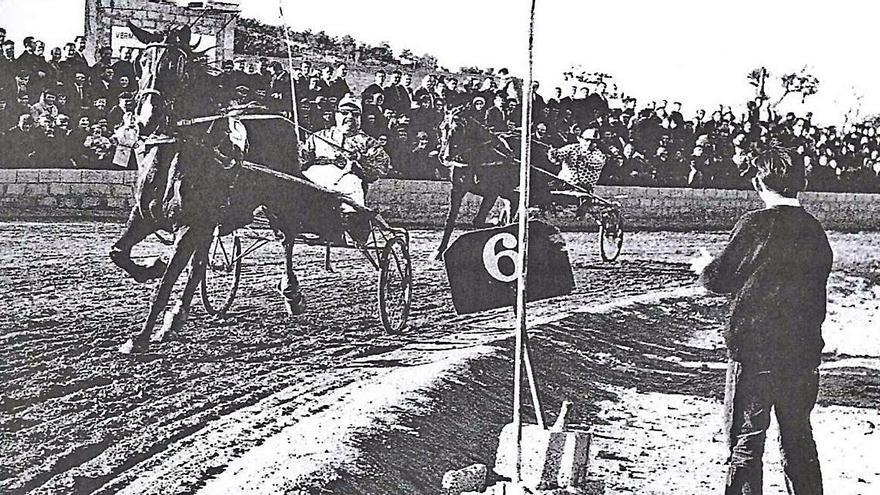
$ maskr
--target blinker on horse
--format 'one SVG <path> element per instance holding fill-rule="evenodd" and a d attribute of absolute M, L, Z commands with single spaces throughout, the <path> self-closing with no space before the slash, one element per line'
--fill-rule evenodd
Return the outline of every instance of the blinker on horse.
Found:
<path fill-rule="evenodd" d="M 142 330 L 119 349 L 125 353 L 144 351 L 148 347 L 155 324 L 168 303 L 174 284 L 189 262 L 191 269 L 183 292 L 174 308 L 167 313 L 160 336 L 173 333 L 185 324 L 193 296 L 205 274 L 208 252 L 216 228 L 230 232 L 251 222 L 253 210 L 261 206 L 266 207 L 278 221 L 273 226 L 283 233 L 286 257 L 285 275 L 291 282 L 284 294 L 289 313 L 302 312 L 304 305 L 291 260 L 292 244 L 296 229 L 314 198 L 281 184 L 267 175 L 248 173 L 239 166 L 245 156 L 279 170 L 301 176 L 297 159 L 297 137 L 291 127 L 274 125 L 282 120 L 260 120 L 267 126 L 255 132 L 252 151 L 242 123 L 226 109 L 216 116 L 218 107 L 211 98 L 221 91 L 203 69 L 192 62 L 194 54 L 189 27 L 173 28 L 164 33 L 149 32 L 128 23 L 133 35 L 146 46 L 136 64 L 140 87 L 136 112 L 144 147 L 139 154 L 135 201 L 121 237 L 111 249 L 110 256 L 114 263 L 141 282 L 161 277 Z M 158 230 L 176 232 L 174 251 L 170 263 L 156 262 L 146 267 L 131 260 L 131 248 Z M 193 124 L 194 119 L 206 122 Z"/>
<path fill-rule="evenodd" d="M 188 263 L 193 264 L 181 299 L 165 320 L 164 333 L 172 332 L 182 327 L 187 318 L 190 302 L 204 274 L 208 248 L 231 182 L 235 179 L 236 171 L 217 165 L 243 156 L 244 149 L 235 149 L 229 144 L 227 119 L 220 119 L 205 132 L 197 133 L 179 127 L 176 122 L 184 110 L 199 112 L 195 115 L 209 115 L 214 108 L 198 108 L 192 95 L 212 93 L 207 87 L 197 87 L 190 62 L 194 54 L 189 27 L 175 27 L 164 33 L 152 33 L 128 23 L 132 33 L 145 47 L 135 65 L 140 84 L 135 113 L 143 143 L 137 153 L 139 173 L 135 191 L 135 200 L 122 235 L 112 248 L 110 254 L 112 261 L 141 283 L 161 277 L 161 282 L 154 295 L 147 318 L 140 332 L 119 349 L 124 353 L 146 350 L 159 314 L 165 310 L 174 284 Z M 151 265 L 140 265 L 131 260 L 131 248 L 159 229 L 177 233 L 173 257 L 168 264 L 157 260 Z"/>

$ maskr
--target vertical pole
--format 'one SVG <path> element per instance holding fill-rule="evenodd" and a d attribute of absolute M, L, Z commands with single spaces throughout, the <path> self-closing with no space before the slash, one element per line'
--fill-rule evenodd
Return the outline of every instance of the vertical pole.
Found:
<path fill-rule="evenodd" d="M 282 29 L 284 30 L 285 40 L 287 46 L 288 60 L 288 73 L 290 81 L 290 85 L 292 104 L 292 109 L 291 118 L 296 127 L 295 133 L 299 135 L 300 129 L 299 125 L 298 112 L 299 108 L 296 94 L 295 83 L 292 76 L 293 68 L 293 64 L 292 43 L 290 38 L 289 29 L 284 13 L 283 6 L 283 0 L 279 0 L 279 11 L 282 22 Z"/>
<path fill-rule="evenodd" d="M 523 357 L 527 327 L 526 308 L 527 289 L 526 284 L 528 268 L 528 205 L 529 191 L 531 135 L 531 115 L 533 72 L 533 54 L 534 24 L 536 0 L 530 0 L 530 7 L 528 41 L 528 67 L 523 89 L 520 162 L 518 237 L 518 262 L 519 270 L 517 284 L 516 311 L 517 322 L 516 329 L 514 382 L 514 397 L 513 420 L 516 436 L 515 477 L 514 482 L 521 483 L 522 445 L 521 393 Z"/>

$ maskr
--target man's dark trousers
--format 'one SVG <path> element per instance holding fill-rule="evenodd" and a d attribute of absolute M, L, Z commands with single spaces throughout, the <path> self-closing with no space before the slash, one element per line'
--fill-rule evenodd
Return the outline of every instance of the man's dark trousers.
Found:
<path fill-rule="evenodd" d="M 762 464 L 766 432 L 769 425 L 771 408 L 775 410 L 779 431 L 783 465 L 788 493 L 796 495 L 822 495 L 821 473 L 815 444 L 810 423 L 810 414 L 817 399 L 819 374 L 816 368 L 773 370 L 751 370 L 739 362 L 731 360 L 728 367 L 725 397 L 725 421 L 731 455 L 725 495 L 759 495 L 763 493 Z"/>

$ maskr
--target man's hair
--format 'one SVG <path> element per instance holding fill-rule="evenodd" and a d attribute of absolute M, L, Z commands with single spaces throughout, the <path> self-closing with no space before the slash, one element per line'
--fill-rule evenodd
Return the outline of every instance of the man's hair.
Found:
<path fill-rule="evenodd" d="M 7 32 L 6 29 L 1 27 L 0 28 L 0 34 L 1 32 L 4 36 Z"/>
<path fill-rule="evenodd" d="M 790 198 L 796 197 L 797 193 L 805 189 L 806 183 L 806 177 L 805 168 L 802 162 L 793 159 L 791 151 L 772 141 L 766 148 L 758 152 L 753 160 L 754 173 L 768 189 Z"/>

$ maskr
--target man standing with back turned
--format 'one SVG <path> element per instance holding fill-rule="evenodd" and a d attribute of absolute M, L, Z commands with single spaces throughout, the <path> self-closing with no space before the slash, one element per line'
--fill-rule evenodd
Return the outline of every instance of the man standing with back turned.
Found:
<path fill-rule="evenodd" d="M 826 286 L 832 263 L 833 254 L 822 225 L 799 205 L 797 195 L 806 185 L 804 166 L 786 150 L 772 146 L 754 159 L 755 176 L 751 181 L 767 208 L 745 214 L 738 222 L 724 251 L 713 259 L 706 252 L 691 264 L 704 286 L 712 292 L 733 295 L 731 313 L 725 337 L 730 359 L 727 375 L 725 399 L 725 416 L 730 452 L 726 494 L 758 495 L 762 493 L 762 458 L 771 409 L 775 409 L 779 430 L 784 472 L 788 494 L 800 495 L 823 494 L 821 473 L 810 421 L 810 413 L 817 399 L 819 379 L 818 368 L 824 343 L 820 331 L 826 312 Z"/>

